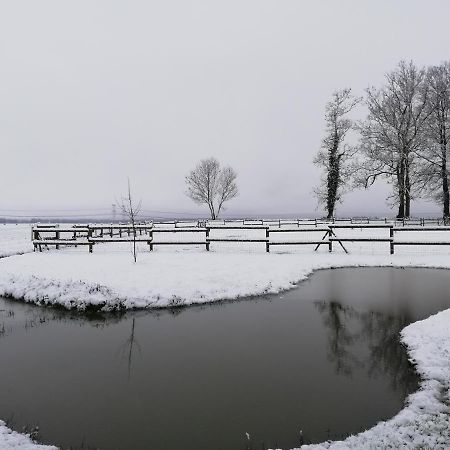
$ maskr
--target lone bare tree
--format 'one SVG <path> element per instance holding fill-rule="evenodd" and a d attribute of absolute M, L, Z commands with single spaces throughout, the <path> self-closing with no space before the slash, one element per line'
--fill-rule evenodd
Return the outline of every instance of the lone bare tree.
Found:
<path fill-rule="evenodd" d="M 347 88 L 333 92 L 332 100 L 326 106 L 325 118 L 326 126 L 326 134 L 322 142 L 321 148 L 313 160 L 314 164 L 322 168 L 324 173 L 320 185 L 315 189 L 315 193 L 320 203 L 324 204 L 326 209 L 328 219 L 333 218 L 335 211 L 336 203 L 339 202 L 342 196 L 344 187 L 349 178 L 348 173 L 347 161 L 354 154 L 354 150 L 344 142 L 346 135 L 353 125 L 353 121 L 346 116 L 361 100 L 351 95 L 351 89 Z"/>
<path fill-rule="evenodd" d="M 213 158 L 208 158 L 201 161 L 189 174 L 185 179 L 187 187 L 186 195 L 199 204 L 206 204 L 209 208 L 211 219 L 216 219 L 223 208 L 223 204 L 237 196 L 238 190 L 236 182 L 237 174 L 231 167 L 227 167 L 221 168 L 217 159 Z"/>
<path fill-rule="evenodd" d="M 132 227 L 133 245 L 133 255 L 135 264 L 137 260 L 137 249 L 136 242 L 137 234 L 136 225 L 137 217 L 140 212 L 141 208 L 141 200 L 136 205 L 134 202 L 132 196 L 129 177 L 127 180 L 128 184 L 128 189 L 126 197 L 123 197 L 120 203 L 120 209 L 124 215 L 128 220 Z"/>
<path fill-rule="evenodd" d="M 417 154 L 423 159 L 421 172 L 425 193 L 436 201 L 442 205 L 443 215 L 444 219 L 450 218 L 449 172 L 448 164 L 448 160 L 450 149 L 450 61 L 440 65 L 428 68 L 427 74 L 428 104 L 427 102 L 428 116 L 426 131 L 426 146 Z"/>
<path fill-rule="evenodd" d="M 426 73 L 425 69 L 419 69 L 411 62 L 407 63 L 402 60 L 395 70 L 386 75 L 386 84 L 380 89 L 370 88 L 366 90 L 367 95 L 366 102 L 369 112 L 366 120 L 360 124 L 362 161 L 358 171 L 357 183 L 367 188 L 375 182 L 378 177 L 387 179 L 394 187 L 393 197 L 398 207 L 398 218 L 410 217 L 410 204 L 413 192 L 421 187 L 417 156 L 425 144 L 425 131 L 428 114 L 427 108 L 428 94 L 425 81 Z"/>

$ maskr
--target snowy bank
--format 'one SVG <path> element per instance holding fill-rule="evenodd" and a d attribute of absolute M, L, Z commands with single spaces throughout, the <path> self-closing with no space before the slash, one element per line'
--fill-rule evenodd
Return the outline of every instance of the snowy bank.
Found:
<path fill-rule="evenodd" d="M 449 401 L 450 387 L 450 310 L 446 310 L 424 320 L 412 324 L 402 330 L 401 336 L 402 340 L 407 346 L 410 357 L 422 379 L 420 390 L 409 396 L 405 408 L 393 418 L 355 436 L 351 436 L 343 441 L 329 442 L 313 445 L 303 445 L 301 449 L 322 450 L 326 449 L 335 450 L 353 449 L 398 448 L 410 449 L 414 448 L 439 449 L 450 449 L 450 405 Z"/>
<path fill-rule="evenodd" d="M 123 308 L 145 308 L 175 306 L 218 301 L 279 292 L 293 287 L 315 270 L 336 267 L 385 266 L 405 266 L 450 268 L 450 261 L 447 255 L 406 255 L 316 254 L 219 253 L 209 252 L 180 252 L 142 253 L 136 265 L 127 253 L 117 252 L 90 254 L 83 252 L 58 251 L 14 256 L 0 260 L 0 295 L 7 296 L 39 304 L 61 305 L 67 308 L 85 309 L 91 307 L 107 310 Z"/>
<path fill-rule="evenodd" d="M 11 430 L 7 428 L 4 422 L 0 420 L 0 449 L 5 450 L 16 450 L 56 450 L 57 448 L 53 446 L 40 445 L 33 442 L 28 435 L 24 435 Z"/>
<path fill-rule="evenodd" d="M 277 292 L 293 287 L 315 270 L 328 268 L 374 266 L 450 268 L 450 257 L 441 254 L 413 255 L 316 254 L 308 253 L 297 254 L 169 252 L 141 253 L 137 264 L 133 264 L 129 254 L 120 252 L 88 254 L 84 252 L 59 251 L 48 253 L 34 253 L 0 260 L 0 294 L 35 303 L 61 305 L 65 307 L 83 309 L 92 306 L 104 309 L 145 307 L 149 308 L 209 302 Z M 450 309 L 420 322 L 409 325 L 402 332 L 402 340 L 407 346 L 409 354 L 423 380 L 419 391 L 409 396 L 406 407 L 391 420 L 379 423 L 371 429 L 342 441 L 303 446 L 304 449 L 419 448 L 450 448 L 450 410 L 449 406 L 450 366 Z M 16 448 L 4 440 L 0 427 L 0 449 Z"/>

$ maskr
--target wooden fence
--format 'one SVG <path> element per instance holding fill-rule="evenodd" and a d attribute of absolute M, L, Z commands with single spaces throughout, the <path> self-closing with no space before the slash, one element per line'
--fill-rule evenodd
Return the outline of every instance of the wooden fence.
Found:
<path fill-rule="evenodd" d="M 327 246 L 329 252 L 333 252 L 333 245 L 337 244 L 348 254 L 347 243 L 389 243 L 390 254 L 395 254 L 395 246 L 445 246 L 450 245 L 450 240 L 402 239 L 398 236 L 405 232 L 411 232 L 420 237 L 425 232 L 450 232 L 450 227 L 446 226 L 429 226 L 424 224 L 419 226 L 407 225 L 398 226 L 391 223 L 358 223 L 346 222 L 321 224 L 317 222 L 298 225 L 293 228 L 294 223 L 286 221 L 281 225 L 276 225 L 259 224 L 252 219 L 252 224 L 238 224 L 232 225 L 228 222 L 199 222 L 194 226 L 143 224 L 133 226 L 128 224 L 94 225 L 77 225 L 66 227 L 55 225 L 37 225 L 32 227 L 32 240 L 35 250 L 49 249 L 53 245 L 57 250 L 62 246 L 87 246 L 91 254 L 95 245 L 109 243 L 140 242 L 148 245 L 151 252 L 157 246 L 169 245 L 188 246 L 204 246 L 207 251 L 216 243 L 259 243 L 264 244 L 266 252 L 270 252 L 270 248 L 274 246 L 313 246 L 316 252 L 320 246 Z M 342 235 L 343 230 L 377 230 L 385 232 L 383 236 L 357 235 Z M 188 235 L 189 240 L 166 240 L 157 238 L 165 234 L 171 234 Z M 219 230 L 238 231 L 240 236 L 217 236 Z M 295 239 L 270 239 L 276 236 L 282 236 L 284 232 L 300 236 Z M 318 237 L 305 239 L 301 237 L 306 233 L 313 234 Z M 203 234 L 202 240 L 193 239 L 193 234 Z M 247 236 L 249 231 L 258 232 L 258 236 Z M 450 239 L 450 233 L 446 234 Z"/>

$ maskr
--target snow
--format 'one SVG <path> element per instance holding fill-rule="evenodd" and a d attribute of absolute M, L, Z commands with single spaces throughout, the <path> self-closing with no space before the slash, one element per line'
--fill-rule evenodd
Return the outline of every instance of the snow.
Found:
<path fill-rule="evenodd" d="M 39 304 L 55 304 L 70 308 L 84 309 L 91 307 L 106 310 L 129 308 L 163 307 L 216 301 L 279 292 L 293 287 L 315 270 L 334 267 L 387 266 L 450 267 L 450 261 L 448 255 L 371 255 L 332 253 L 313 254 L 309 252 L 293 254 L 257 253 L 229 253 L 198 251 L 141 253 L 135 265 L 127 252 L 100 252 L 89 254 L 85 251 L 53 251 L 14 256 L 0 260 L 0 295 L 7 296 Z"/>
<path fill-rule="evenodd" d="M 31 226 L 26 224 L 0 224 L 0 258 L 6 257 L 11 255 L 20 254 L 33 251 L 33 246 L 31 242 Z"/>
<path fill-rule="evenodd" d="M 409 396 L 405 408 L 393 418 L 385 422 L 381 422 L 372 428 L 355 436 L 351 436 L 344 441 L 330 442 L 314 445 L 303 445 L 301 449 L 320 450 L 328 449 L 333 450 L 372 448 L 415 448 L 446 449 L 450 448 L 450 348 L 450 310 L 446 310 L 424 320 L 408 325 L 401 333 L 401 339 L 407 346 L 410 357 L 422 379 L 420 389 L 415 393 Z"/>
<path fill-rule="evenodd" d="M 4 422 L 0 420 L 0 450 L 16 450 L 14 449 L 23 450 L 56 450 L 57 448 L 53 446 L 41 445 L 37 444 L 32 441 L 28 435 L 21 434 L 11 430 L 6 426 Z"/>
<path fill-rule="evenodd" d="M 450 268 L 449 247 L 429 248 L 424 247 L 400 248 L 392 257 L 388 251 L 389 244 L 354 244 L 349 255 L 344 254 L 336 242 L 334 252 L 330 254 L 324 249 L 315 254 L 310 247 L 283 247 L 268 254 L 264 252 L 264 244 L 212 245 L 212 252 L 206 252 L 202 246 L 180 251 L 171 247 L 160 247 L 155 252 L 141 251 L 136 265 L 132 261 L 128 246 L 96 246 L 92 255 L 85 249 L 72 249 L 13 256 L 0 260 L 0 294 L 40 304 L 54 304 L 81 309 L 92 307 L 106 310 L 120 308 L 152 308 L 185 305 L 273 293 L 292 288 L 315 270 L 338 267 L 384 266 L 402 267 L 409 266 L 419 267 Z M 304 449 L 419 448 L 450 448 L 450 309 L 422 321 L 411 324 L 402 331 L 402 338 L 422 380 L 419 391 L 409 396 L 405 408 L 393 418 L 355 436 L 339 441 L 303 446 Z M 27 446 L 17 448 L 41 449 L 50 447 L 34 446 L 29 439 L 10 431 L 0 421 L 0 449 L 16 448 L 13 440 L 24 438 Z M 435 239 L 434 235 L 424 232 L 414 239 Z"/>

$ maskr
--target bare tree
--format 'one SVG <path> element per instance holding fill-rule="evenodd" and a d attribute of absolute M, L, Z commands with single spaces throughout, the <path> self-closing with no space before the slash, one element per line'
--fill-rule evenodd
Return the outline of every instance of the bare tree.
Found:
<path fill-rule="evenodd" d="M 216 219 L 223 208 L 223 204 L 228 201 L 237 196 L 238 190 L 236 182 L 237 174 L 231 167 L 220 168 L 220 164 L 216 158 L 209 158 L 201 161 L 189 174 L 185 179 L 187 187 L 186 195 L 199 204 L 206 204 L 209 208 L 211 219 Z"/>
<path fill-rule="evenodd" d="M 431 197 L 442 205 L 444 218 L 450 218 L 449 172 L 448 167 L 448 159 L 450 148 L 450 61 L 437 66 L 430 67 L 427 72 L 428 105 L 428 117 L 426 131 L 427 145 L 417 154 L 423 159 L 421 173 L 426 194 Z"/>
<path fill-rule="evenodd" d="M 411 62 L 407 63 L 402 60 L 395 70 L 386 75 L 386 84 L 380 89 L 368 88 L 366 103 L 369 111 L 367 119 L 359 125 L 361 136 L 361 153 L 363 158 L 358 168 L 357 183 L 367 188 L 376 181 L 379 177 L 387 179 L 393 186 L 394 190 L 393 195 L 394 203 L 398 205 L 398 218 L 410 217 L 410 203 L 414 192 L 419 191 L 422 185 L 419 175 L 420 168 L 417 163 L 417 155 L 425 145 L 425 128 L 428 115 L 427 106 L 427 90 L 425 80 L 426 73 L 424 69 L 419 69 Z"/>
<path fill-rule="evenodd" d="M 326 124 L 326 134 L 322 142 L 321 148 L 313 160 L 314 164 L 322 168 L 324 172 L 320 186 L 315 189 L 315 193 L 320 203 L 324 204 L 327 212 L 327 218 L 330 219 L 334 216 L 336 203 L 340 201 L 343 193 L 343 189 L 348 179 L 347 166 L 347 162 L 354 152 L 352 148 L 344 143 L 346 135 L 353 125 L 352 120 L 345 116 L 359 103 L 360 99 L 354 97 L 351 93 L 351 89 L 347 88 L 333 92 L 332 100 L 326 106 L 325 120 Z"/>
<path fill-rule="evenodd" d="M 122 212 L 127 218 L 132 227 L 133 245 L 133 254 L 134 262 L 138 261 L 137 260 L 137 249 L 136 242 L 137 234 L 136 225 L 137 217 L 141 209 L 141 200 L 136 205 L 133 200 L 130 185 L 130 181 L 128 177 L 128 187 L 127 196 L 123 198 L 120 204 L 120 208 Z"/>

